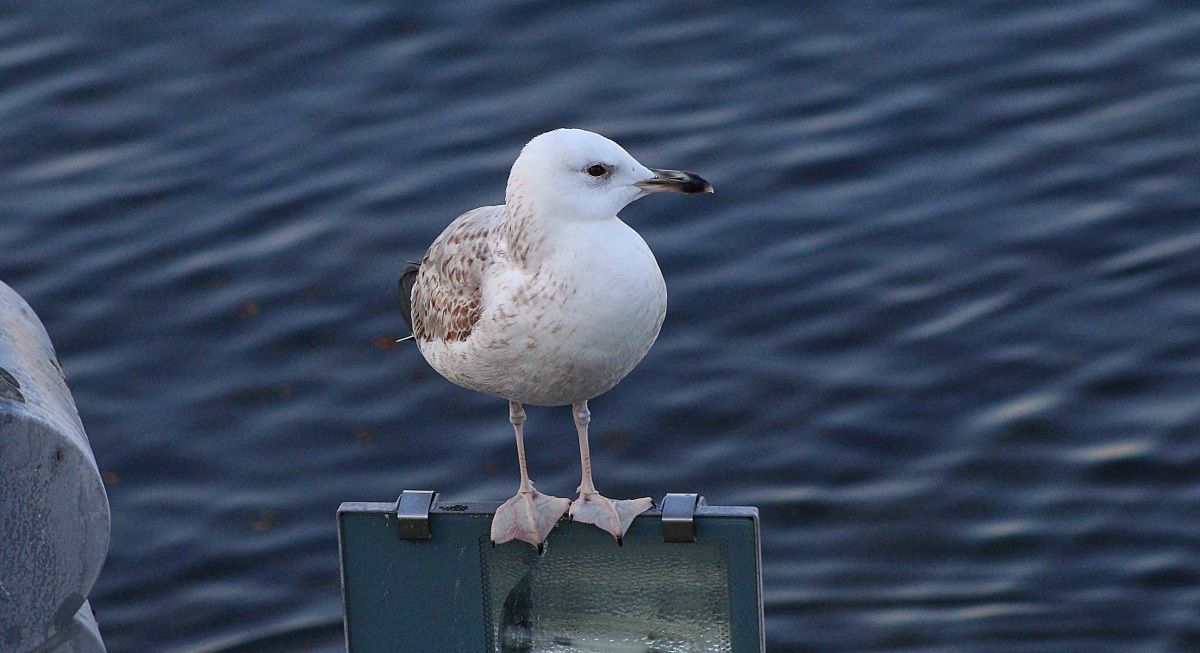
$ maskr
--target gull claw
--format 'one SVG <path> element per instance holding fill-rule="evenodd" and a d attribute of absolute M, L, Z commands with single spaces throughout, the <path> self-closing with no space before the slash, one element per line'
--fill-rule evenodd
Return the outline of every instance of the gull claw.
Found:
<path fill-rule="evenodd" d="M 654 504 L 650 498 L 644 498 L 629 500 L 611 500 L 597 493 L 583 493 L 570 506 L 570 516 L 573 521 L 592 524 L 613 535 L 619 545 L 623 545 L 623 537 L 635 517 L 643 512 L 652 508 Z"/>
<path fill-rule="evenodd" d="M 520 492 L 500 506 L 493 517 L 490 536 L 493 544 L 500 544 L 515 539 L 522 540 L 542 549 L 542 544 L 550 532 L 570 506 L 569 499 L 550 496 L 532 489 L 527 492 Z"/>

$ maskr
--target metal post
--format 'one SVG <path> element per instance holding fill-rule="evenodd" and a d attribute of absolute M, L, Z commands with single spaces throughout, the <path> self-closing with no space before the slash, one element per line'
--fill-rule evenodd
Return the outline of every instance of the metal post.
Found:
<path fill-rule="evenodd" d="M 30 306 L 8 286 L 0 281 L 0 651 L 16 653 L 43 652 L 103 653 L 104 647 L 87 599 L 107 554 L 111 520 L 106 493 L 86 435 L 48 335 Z"/>

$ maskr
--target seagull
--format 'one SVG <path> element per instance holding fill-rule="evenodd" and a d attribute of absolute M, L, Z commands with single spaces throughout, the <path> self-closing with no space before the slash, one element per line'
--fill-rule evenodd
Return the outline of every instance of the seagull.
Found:
<path fill-rule="evenodd" d="M 578 129 L 558 129 L 533 138 L 522 150 L 511 169 L 503 205 L 477 208 L 457 217 L 432 244 L 421 262 L 402 271 L 398 304 L 422 355 L 437 372 L 459 386 L 508 399 L 521 476 L 517 494 L 495 511 L 490 536 L 496 545 L 516 538 L 539 547 L 566 512 L 573 521 L 593 524 L 615 536 L 619 544 L 635 516 L 653 507 L 652 499 L 612 500 L 601 495 L 594 486 L 588 440 L 589 400 L 611 389 L 641 361 L 655 341 L 666 314 L 666 285 L 654 256 L 641 236 L 617 217 L 619 211 L 634 200 L 655 192 L 712 193 L 712 185 L 692 172 L 646 168 L 614 142 L 598 134 Z M 575 501 L 540 493 L 530 480 L 524 455 L 525 404 L 545 406 L 571 405 L 580 449 L 582 476 Z"/>

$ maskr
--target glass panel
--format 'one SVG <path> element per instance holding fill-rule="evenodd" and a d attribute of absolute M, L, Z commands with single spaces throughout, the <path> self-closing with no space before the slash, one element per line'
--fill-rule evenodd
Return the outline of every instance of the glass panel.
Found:
<path fill-rule="evenodd" d="M 636 653 L 723 653 L 731 651 L 728 557 L 724 540 L 700 540 L 692 544 L 664 543 L 660 537 L 625 537 L 625 545 L 619 548 L 608 534 L 598 533 L 601 537 L 586 537 L 555 541 L 541 557 L 530 545 L 518 542 L 493 547 L 487 537 L 480 538 L 486 632 L 490 651 L 495 653 L 572 652 Z"/>

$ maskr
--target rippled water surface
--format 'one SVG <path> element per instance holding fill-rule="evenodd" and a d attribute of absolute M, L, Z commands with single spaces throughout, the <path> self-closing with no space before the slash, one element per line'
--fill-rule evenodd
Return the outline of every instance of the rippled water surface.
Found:
<path fill-rule="evenodd" d="M 431 372 L 414 347 L 392 345 L 406 331 L 393 304 L 396 275 L 462 210 L 502 201 L 506 171 L 526 139 L 556 126 L 586 127 L 616 139 L 647 165 L 696 170 L 717 186 L 712 197 L 648 197 L 622 213 L 655 250 L 672 298 L 666 325 L 650 356 L 617 388 L 592 403 L 597 484 L 614 497 L 698 490 L 712 503 L 761 508 L 769 651 L 1200 651 L 1200 11 L 1188 4 L 1128 1 L 1010 2 L 613 3 L 185 2 L 10 2 L 0 12 L 0 275 L 36 308 L 54 339 L 106 480 L 113 511 L 112 551 L 91 600 L 111 653 L 185 653 L 249 640 L 274 643 L 267 650 L 338 650 L 340 609 L 334 512 L 342 500 L 392 501 L 403 488 L 435 488 L 451 499 L 504 499 L 516 487 L 516 460 L 503 400 L 461 390 Z M 530 409 L 530 469 L 542 488 L 565 496 L 578 482 L 577 448 L 567 409 Z"/>

